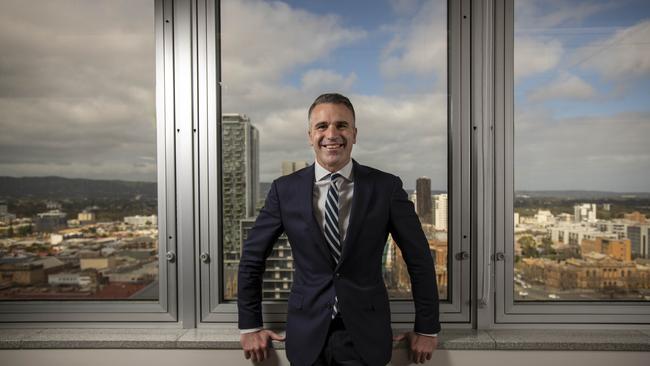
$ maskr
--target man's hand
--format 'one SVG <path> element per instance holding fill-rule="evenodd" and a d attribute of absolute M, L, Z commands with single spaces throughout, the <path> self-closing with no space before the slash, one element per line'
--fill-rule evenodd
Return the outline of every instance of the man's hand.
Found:
<path fill-rule="evenodd" d="M 240 342 L 243 349 L 246 359 L 252 359 L 253 362 L 261 362 L 268 358 L 269 340 L 284 341 L 285 338 L 269 330 L 263 329 L 255 332 L 241 334 L 240 338 Z"/>
<path fill-rule="evenodd" d="M 409 332 L 407 333 L 401 334 L 393 338 L 396 341 L 401 341 L 405 339 L 409 342 L 409 358 L 415 363 L 425 363 L 426 361 L 431 359 L 433 351 L 437 348 L 437 337 L 421 335 L 414 332 Z"/>

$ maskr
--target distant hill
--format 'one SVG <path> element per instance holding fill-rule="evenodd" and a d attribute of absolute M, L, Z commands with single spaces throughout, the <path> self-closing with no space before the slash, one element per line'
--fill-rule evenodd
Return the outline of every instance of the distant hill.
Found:
<path fill-rule="evenodd" d="M 18 198 L 27 197 L 43 199 L 56 199 L 69 198 L 73 199 L 86 198 L 131 198 L 139 195 L 146 199 L 155 199 L 157 195 L 157 183 L 114 180 L 100 180 L 59 177 L 55 176 L 39 177 L 0 177 L 0 198 Z M 620 192 L 572 190 L 560 191 L 532 191 L 522 190 L 514 192 L 517 198 L 557 198 L 569 200 L 610 199 L 650 199 L 650 192 Z M 271 183 L 267 182 L 260 182 L 260 198 L 264 198 L 270 189 Z M 447 193 L 442 191 L 434 190 L 432 194 Z M 413 189 L 407 189 L 407 193 L 412 193 Z"/>
<path fill-rule="evenodd" d="M 0 198 L 22 198 L 57 199 L 68 198 L 73 199 L 88 198 L 92 199 L 105 198 L 131 198 L 139 195 L 146 199 L 155 199 L 157 195 L 157 182 L 139 182 L 112 180 L 75 179 L 52 176 L 47 177 L 0 177 Z"/>
<path fill-rule="evenodd" d="M 641 198 L 641 199 L 650 198 L 650 192 L 621 192 L 599 191 L 583 191 L 579 190 L 553 191 L 552 190 L 546 191 L 525 191 L 516 191 L 514 195 L 518 198 L 523 198 L 527 197 L 532 198 L 560 198 L 568 200 L 608 199 L 618 199 Z"/>

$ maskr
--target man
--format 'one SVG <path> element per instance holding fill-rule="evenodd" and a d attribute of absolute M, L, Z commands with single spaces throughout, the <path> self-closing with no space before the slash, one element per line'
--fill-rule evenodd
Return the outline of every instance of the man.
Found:
<path fill-rule="evenodd" d="M 391 359 L 392 343 L 389 302 L 382 275 L 382 257 L 388 234 L 392 234 L 401 250 L 410 275 L 416 312 L 414 331 L 394 338 L 409 340 L 412 360 L 419 364 L 429 359 L 437 344 L 436 336 L 440 329 L 436 278 L 428 244 L 415 211 L 398 177 L 359 164 L 351 159 L 351 152 L 357 136 L 354 109 L 349 99 L 339 94 L 323 94 L 316 99 L 309 109 L 308 139 L 315 152 L 316 162 L 311 166 L 274 181 L 254 226 L 244 244 L 239 268 L 238 287 L 239 327 L 241 331 L 241 342 L 246 357 L 259 362 L 267 358 L 269 340 L 285 340 L 270 330 L 262 329 L 261 286 L 266 259 L 280 234 L 286 232 L 292 248 L 295 271 L 288 307 L 286 335 L 286 354 L 292 365 L 386 365 Z"/>

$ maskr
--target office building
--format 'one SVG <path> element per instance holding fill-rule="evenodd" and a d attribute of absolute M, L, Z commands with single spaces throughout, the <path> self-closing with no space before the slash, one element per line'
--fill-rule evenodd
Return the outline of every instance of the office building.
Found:
<path fill-rule="evenodd" d="M 633 257 L 638 258 L 650 258 L 650 246 L 649 242 L 650 232 L 650 225 L 646 224 L 639 224 L 637 225 L 631 225 L 627 227 L 627 236 L 630 240 L 631 244 L 631 249 Z"/>
<path fill-rule="evenodd" d="M 241 240 L 240 231 L 240 220 L 254 216 L 259 187 L 259 137 L 258 130 L 252 125 L 250 120 L 247 116 L 240 114 L 224 114 L 222 118 L 222 207 L 223 237 L 224 259 L 238 261 L 239 257 Z"/>
<path fill-rule="evenodd" d="M 584 203 L 579 205 L 574 205 L 574 221 L 577 223 L 586 222 L 591 223 L 595 223 L 597 219 L 597 205 L 595 204 Z"/>
<path fill-rule="evenodd" d="M 266 261 L 266 269 L 263 276 L 262 294 L 264 300 L 287 300 L 290 292 L 293 281 L 293 258 L 289 241 L 284 232 L 278 239 L 274 245 L 270 254 Z M 247 237 L 250 230 L 253 226 L 255 222 L 255 218 L 240 219 L 242 244 Z"/>
<path fill-rule="evenodd" d="M 434 220 L 435 218 L 434 226 L 436 230 L 441 230 L 448 231 L 448 194 L 439 194 L 434 196 Z"/>

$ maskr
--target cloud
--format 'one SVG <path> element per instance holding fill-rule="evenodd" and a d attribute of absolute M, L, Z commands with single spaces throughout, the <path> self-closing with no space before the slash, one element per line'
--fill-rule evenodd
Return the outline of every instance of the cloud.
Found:
<path fill-rule="evenodd" d="M 111 3 L 111 8 L 95 13 L 95 3 L 47 2 L 38 6 L 43 11 L 25 11 L 20 2 L 3 2 L 0 14 L 0 45 L 5 52 L 0 57 L 0 123 L 4 131 L 0 136 L 0 169 L 3 175 L 58 175 L 72 177 L 148 180 L 156 179 L 156 145 L 154 101 L 154 62 L 153 21 L 151 7 L 134 8 L 130 1 Z M 221 7 L 222 77 L 222 112 L 247 114 L 260 132 L 261 181 L 269 181 L 280 175 L 282 160 L 313 160 L 313 152 L 307 141 L 307 107 L 325 89 L 345 91 L 357 108 L 359 139 L 352 155 L 361 162 L 402 176 L 406 187 L 414 187 L 417 176 L 432 176 L 434 188 L 445 189 L 447 180 L 447 88 L 437 94 L 435 86 L 415 92 L 408 89 L 395 96 L 361 94 L 353 90 L 361 73 L 340 71 L 340 66 L 329 60 L 338 50 L 367 40 L 367 30 L 347 25 L 339 16 L 310 13 L 279 2 L 246 0 L 223 2 Z M 444 26 L 444 9 L 422 4 L 427 13 L 391 24 L 391 38 L 408 40 L 404 45 L 395 44 L 381 61 L 392 59 L 414 69 L 409 75 L 430 75 L 436 72 L 442 81 L 446 81 L 446 30 L 424 37 L 430 29 L 430 14 L 438 14 Z M 431 58 L 429 47 L 439 51 L 432 69 L 429 60 L 414 60 L 416 50 Z"/>
<path fill-rule="evenodd" d="M 430 77 L 433 73 L 446 87 L 447 59 L 446 3 L 439 1 L 427 1 L 422 3 L 415 16 L 406 24 L 401 24 L 388 28 L 393 33 L 390 41 L 383 51 L 380 67 L 382 74 L 388 78 L 394 78 L 404 75 L 426 76 Z"/>
<path fill-rule="evenodd" d="M 344 76 L 332 70 L 312 69 L 304 73 L 302 77 L 302 90 L 314 93 L 319 93 L 325 90 L 334 90 L 342 92 L 345 92 L 349 90 L 357 79 L 356 73 L 351 73 L 346 76 Z"/>
<path fill-rule="evenodd" d="M 333 50 L 344 45 L 348 45 L 363 39 L 366 35 L 365 31 L 344 26 L 340 18 L 335 15 L 312 14 L 306 11 L 291 7 L 285 3 L 277 1 L 271 2 L 255 0 L 226 0 L 221 3 L 221 15 L 222 77 L 225 84 L 232 88 L 239 88 L 244 91 L 252 83 L 258 82 L 277 81 L 297 67 L 309 64 L 317 60 L 326 59 Z"/>
<path fill-rule="evenodd" d="M 367 34 L 365 30 L 347 27 L 338 17 L 312 14 L 277 3 L 245 1 L 228 1 L 222 9 L 222 15 L 226 23 L 222 27 L 223 58 L 222 73 L 225 85 L 222 103 L 224 112 L 244 113 L 251 117 L 251 121 L 260 130 L 260 165 L 261 181 L 270 181 L 280 175 L 282 160 L 302 160 L 313 161 L 313 152 L 307 141 L 307 109 L 315 97 L 326 91 L 346 92 L 356 107 L 359 139 L 352 155 L 363 164 L 373 165 L 403 176 L 406 187 L 414 187 L 416 178 L 422 175 L 434 176 L 434 187 L 446 188 L 446 97 L 446 93 L 433 96 L 429 88 L 428 94 L 411 94 L 407 97 L 391 98 L 385 96 L 354 94 L 353 89 L 358 77 L 354 71 L 344 74 L 336 69 L 337 65 L 328 66 L 327 59 L 340 48 L 362 41 Z M 250 29 L 249 25 L 256 19 L 264 19 L 264 34 Z M 286 77 L 298 75 L 300 81 L 297 86 L 287 82 Z M 276 18 L 272 13 L 277 11 L 287 14 Z M 245 23 L 237 20 L 244 16 L 250 20 Z M 277 55 L 280 50 L 288 55 Z M 397 32 L 406 35 L 410 32 Z M 421 41 L 431 42 L 430 38 Z M 305 52 L 304 43 L 309 50 Z"/>
<path fill-rule="evenodd" d="M 392 9 L 397 15 L 404 16 L 409 16 L 414 14 L 420 8 L 421 4 L 421 0 L 390 0 L 389 2 Z"/>
<path fill-rule="evenodd" d="M 550 70 L 556 67 L 560 61 L 564 52 L 563 47 L 560 41 L 553 39 L 546 39 L 524 36 L 515 38 L 514 57 L 514 74 L 516 82 L 524 78 Z"/>
<path fill-rule="evenodd" d="M 580 24 L 589 17 L 621 5 L 614 1 L 610 2 L 602 2 L 567 0 L 557 0 L 553 1 L 543 0 L 518 0 L 514 2 L 515 6 L 515 27 L 520 30 L 523 29 L 532 29 L 533 32 L 537 32 L 542 29 L 553 28 L 564 25 L 574 27 Z"/>
<path fill-rule="evenodd" d="M 155 56 L 153 5 L 145 2 L 113 1 L 109 7 L 100 7 L 95 3 L 71 1 L 49 1 L 34 7 L 19 1 L 3 1 L 0 7 L 0 47 L 3 51 L 0 62 L 0 122 L 3 132 L 0 136 L 0 170 L 2 175 L 56 175 L 76 177 L 155 181 L 156 142 L 154 100 Z"/>
<path fill-rule="evenodd" d="M 627 81 L 641 77 L 646 77 L 650 75 L 650 59 L 647 42 L 650 37 L 650 21 L 646 20 L 630 27 L 616 31 L 613 35 L 605 39 L 599 40 L 577 50 L 573 57 L 572 64 L 588 70 L 594 71 L 610 80 L 621 81 Z"/>
<path fill-rule="evenodd" d="M 614 114 L 603 116 L 589 116 L 559 119 L 553 117 L 548 110 L 534 107 L 530 107 L 523 110 L 517 110 L 515 117 L 515 189 L 520 190 L 553 189 L 558 190 L 577 189 L 619 191 L 649 191 L 650 173 L 650 153 L 647 147 L 647 136 L 650 136 L 650 113 L 632 112 Z"/>
<path fill-rule="evenodd" d="M 530 101 L 539 102 L 550 100 L 583 100 L 593 98 L 597 93 L 596 91 L 591 85 L 581 78 L 575 75 L 567 73 L 562 73 L 546 85 L 542 85 L 530 91 L 528 97 Z"/>

